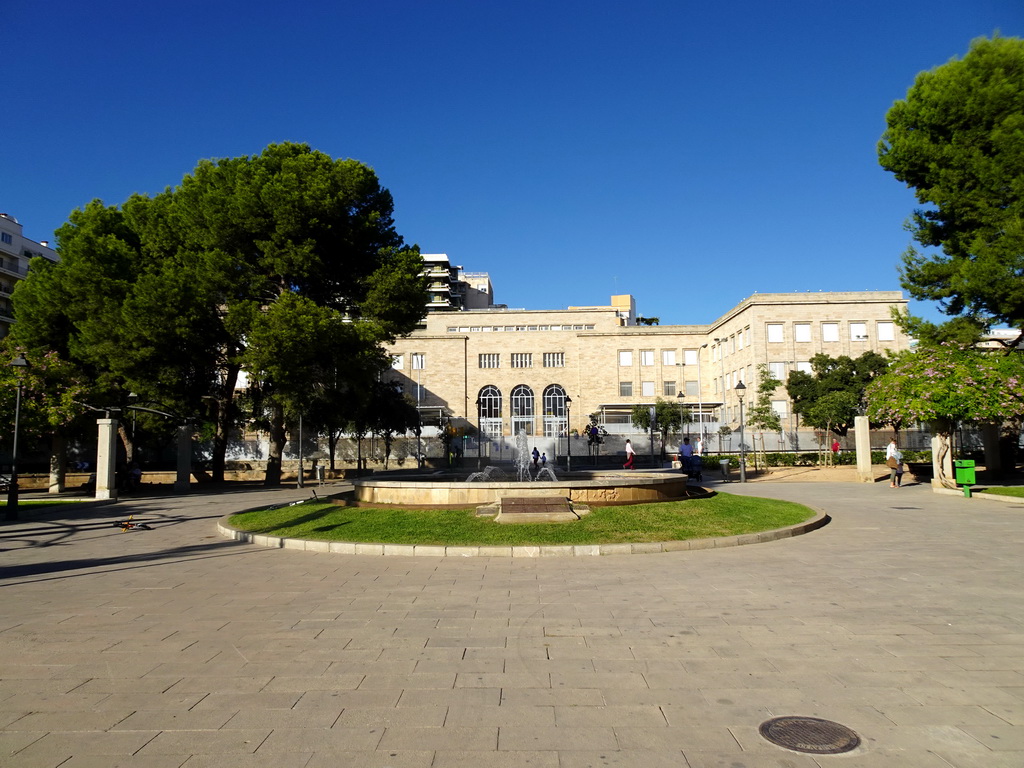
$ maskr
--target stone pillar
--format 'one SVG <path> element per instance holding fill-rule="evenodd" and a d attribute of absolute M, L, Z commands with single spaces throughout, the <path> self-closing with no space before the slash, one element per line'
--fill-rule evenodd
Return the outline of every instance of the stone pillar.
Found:
<path fill-rule="evenodd" d="M 854 423 L 855 445 L 858 481 L 868 483 L 874 483 L 872 465 L 870 439 L 870 424 L 867 416 L 856 416 Z"/>
<path fill-rule="evenodd" d="M 173 489 L 175 493 L 187 493 L 190 489 L 191 463 L 191 453 L 192 449 L 191 440 L 191 428 L 187 425 L 182 425 L 177 428 L 177 474 Z"/>
<path fill-rule="evenodd" d="M 53 435 L 51 446 L 48 492 L 55 494 L 65 491 L 67 462 L 66 447 L 67 439 L 62 435 Z"/>
<path fill-rule="evenodd" d="M 95 499 L 117 499 L 116 470 L 116 443 L 118 424 L 116 419 L 105 418 L 97 420 L 98 430 L 98 445 L 97 450 Z"/>

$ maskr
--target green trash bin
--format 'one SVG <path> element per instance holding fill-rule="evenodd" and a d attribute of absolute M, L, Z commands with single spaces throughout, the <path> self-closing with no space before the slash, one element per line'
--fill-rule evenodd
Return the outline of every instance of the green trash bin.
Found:
<path fill-rule="evenodd" d="M 962 485 L 972 485 L 976 484 L 975 466 L 975 460 L 953 460 L 955 483 Z"/>

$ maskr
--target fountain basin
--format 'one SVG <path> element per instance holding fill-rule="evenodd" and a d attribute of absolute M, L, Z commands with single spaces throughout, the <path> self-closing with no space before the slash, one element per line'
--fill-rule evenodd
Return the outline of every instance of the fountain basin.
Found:
<path fill-rule="evenodd" d="M 687 477 L 676 472 L 633 473 L 609 471 L 563 475 L 556 481 L 519 482 L 513 481 L 466 483 L 464 479 L 447 476 L 436 477 L 409 476 L 403 479 L 361 478 L 354 481 L 354 499 L 360 503 L 409 506 L 470 507 L 493 503 L 505 497 L 565 497 L 576 503 L 595 506 L 619 504 L 635 504 L 675 500 L 686 496 Z"/>

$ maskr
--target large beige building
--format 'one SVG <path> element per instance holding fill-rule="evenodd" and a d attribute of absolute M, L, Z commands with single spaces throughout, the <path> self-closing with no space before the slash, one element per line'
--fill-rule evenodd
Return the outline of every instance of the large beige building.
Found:
<path fill-rule="evenodd" d="M 23 228 L 16 218 L 6 213 L 0 213 L 0 337 L 6 336 L 10 326 L 14 321 L 11 300 L 14 286 L 27 275 L 30 260 L 37 256 L 57 261 L 58 257 L 54 250 L 48 247 L 48 242 L 37 242 L 23 236 Z"/>
<path fill-rule="evenodd" d="M 635 432 L 630 415 L 635 404 L 653 405 L 658 398 L 686 407 L 708 435 L 716 433 L 721 425 L 738 426 L 739 406 L 735 385 L 742 380 L 747 388 L 746 405 L 753 399 L 757 366 L 763 363 L 782 381 L 794 369 L 810 370 L 809 361 L 815 353 L 856 357 L 866 351 L 906 350 L 909 340 L 892 320 L 892 308 L 903 310 L 907 302 L 900 291 L 754 294 L 708 324 L 639 326 L 633 296 L 612 296 L 609 306 L 571 307 L 563 310 L 483 309 L 427 314 L 423 327 L 392 345 L 393 377 L 417 402 L 427 424 L 446 418 L 454 425 L 478 427 L 494 441 L 507 445 L 522 428 L 535 442 L 558 451 L 557 437 L 582 430 L 593 417 L 611 433 L 625 436 Z M 784 387 L 778 388 L 771 401 L 785 425 L 779 448 L 796 444 L 797 427 Z"/>

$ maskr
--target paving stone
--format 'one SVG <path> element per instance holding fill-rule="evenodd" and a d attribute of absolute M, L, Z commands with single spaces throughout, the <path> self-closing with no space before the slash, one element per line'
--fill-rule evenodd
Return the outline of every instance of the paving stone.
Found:
<path fill-rule="evenodd" d="M 94 537 L 65 511 L 8 526 L 32 525 L 43 542 L 51 525 L 62 547 L 24 547 L 6 551 L 0 620 L 0 764 L 14 768 L 168 767 L 285 768 L 356 765 L 420 768 L 469 765 L 580 768 L 584 765 L 797 768 L 823 763 L 767 743 L 756 728 L 772 715 L 793 714 L 834 719 L 861 733 L 865 749 L 828 760 L 852 768 L 1020 768 L 1024 761 L 1024 577 L 1017 567 L 1024 526 L 1017 512 L 908 486 L 898 504 L 870 485 L 732 484 L 728 492 L 790 499 L 828 508 L 832 523 L 808 535 L 729 549 L 698 542 L 697 548 L 647 555 L 597 556 L 585 548 L 568 556 L 513 557 L 512 548 L 494 548 L 484 557 L 409 555 L 377 545 L 313 552 L 210 539 L 210 515 L 301 497 L 294 489 L 123 501 L 110 514 L 166 515 L 177 521 L 136 538 L 117 538 L 119 562 L 109 563 L 109 539 Z"/>

